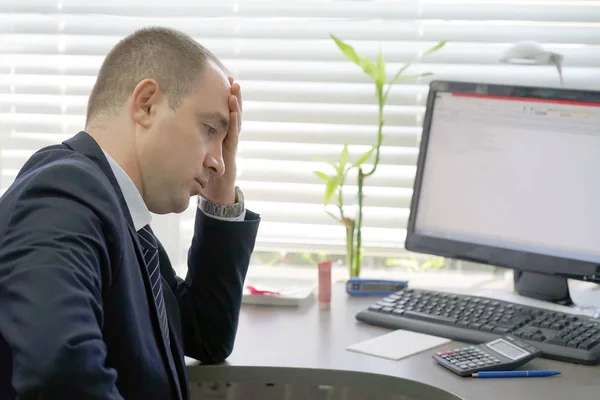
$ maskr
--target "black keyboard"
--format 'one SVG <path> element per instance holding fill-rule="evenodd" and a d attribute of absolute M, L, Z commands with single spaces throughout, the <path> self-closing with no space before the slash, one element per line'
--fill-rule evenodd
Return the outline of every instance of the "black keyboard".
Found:
<path fill-rule="evenodd" d="M 581 364 L 591 365 L 600 364 L 600 320 L 586 316 L 552 311 L 484 297 L 461 295 L 426 290 L 406 289 L 384 298 L 356 315 L 357 320 L 370 324 L 395 329 L 409 330 L 474 344 L 487 342 L 507 334 L 529 341 L 543 352 L 541 357 Z"/>

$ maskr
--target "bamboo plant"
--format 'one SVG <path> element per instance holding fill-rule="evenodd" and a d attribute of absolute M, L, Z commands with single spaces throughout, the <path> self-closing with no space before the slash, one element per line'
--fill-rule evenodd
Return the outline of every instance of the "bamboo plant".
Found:
<path fill-rule="evenodd" d="M 331 33 L 330 36 L 337 46 L 348 59 L 361 68 L 366 75 L 373 81 L 375 88 L 375 95 L 378 105 L 376 142 L 372 147 L 353 162 L 349 161 L 348 142 L 344 145 L 340 155 L 338 161 L 329 163 L 333 168 L 333 173 L 329 174 L 321 171 L 314 171 L 315 175 L 326 183 L 323 201 L 326 213 L 345 227 L 346 235 L 346 259 L 351 277 L 360 276 L 363 254 L 362 238 L 364 187 L 365 179 L 376 173 L 380 160 L 380 151 L 383 141 L 384 109 L 390 90 L 395 83 L 405 79 L 413 79 L 433 75 L 428 72 L 415 75 L 402 75 L 411 66 L 410 62 L 402 66 L 390 80 L 387 79 L 386 64 L 380 49 L 377 60 L 373 61 L 366 57 L 359 55 L 353 47 Z M 355 176 L 357 185 L 356 202 L 356 209 L 354 215 L 349 215 L 344 208 L 344 187 L 350 176 Z M 442 48 L 446 42 L 441 41 L 422 55 L 428 55 Z M 335 197 L 336 214 L 326 208 Z M 366 163 L 372 159 L 374 154 L 374 159 L 368 168 Z"/>

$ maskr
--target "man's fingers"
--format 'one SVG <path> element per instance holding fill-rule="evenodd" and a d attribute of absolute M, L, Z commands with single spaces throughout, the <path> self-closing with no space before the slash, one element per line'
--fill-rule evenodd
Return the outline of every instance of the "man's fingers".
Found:
<path fill-rule="evenodd" d="M 236 127 L 235 132 L 235 134 L 230 136 L 232 139 L 237 140 L 237 136 L 238 138 L 240 132 L 239 127 L 239 120 L 238 115 L 240 115 L 236 112 L 231 112 L 230 115 L 230 123 L 231 125 Z"/>
<path fill-rule="evenodd" d="M 232 86 L 231 90 L 233 95 L 237 97 L 238 101 L 239 110 L 240 114 L 243 110 L 242 103 L 241 87 L 238 83 L 234 83 Z"/>
<path fill-rule="evenodd" d="M 230 131 L 236 128 L 238 135 L 241 128 L 241 119 L 240 117 L 241 113 L 239 109 L 238 99 L 234 96 L 232 94 L 229 98 L 230 118 Z M 235 113 L 235 118 L 233 117 Z"/>
<path fill-rule="evenodd" d="M 232 96 L 229 96 L 229 107 L 230 111 L 239 111 L 237 110 L 238 108 L 237 99 L 234 95 L 230 95 Z"/>

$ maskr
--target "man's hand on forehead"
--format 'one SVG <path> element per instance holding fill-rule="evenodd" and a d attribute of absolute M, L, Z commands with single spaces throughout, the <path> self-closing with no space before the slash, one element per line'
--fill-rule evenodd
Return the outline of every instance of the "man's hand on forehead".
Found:
<path fill-rule="evenodd" d="M 241 128 L 241 115 L 243 111 L 243 106 L 242 102 L 241 89 L 240 85 L 236 82 L 234 82 L 234 77 L 228 77 L 231 87 L 231 95 L 229 99 L 229 104 L 230 112 L 234 112 L 237 113 L 237 127 L 238 135 Z"/>

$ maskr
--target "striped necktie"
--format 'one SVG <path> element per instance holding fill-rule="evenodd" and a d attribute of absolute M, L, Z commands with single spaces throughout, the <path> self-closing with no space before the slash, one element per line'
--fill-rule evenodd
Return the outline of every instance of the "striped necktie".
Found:
<path fill-rule="evenodd" d="M 169 331 L 166 310 L 164 302 L 159 264 L 158 248 L 157 241 L 149 225 L 146 225 L 137 232 L 142 248 L 144 258 L 150 279 L 153 296 L 157 309 L 159 317 L 160 325 L 168 345 L 170 344 Z"/>

